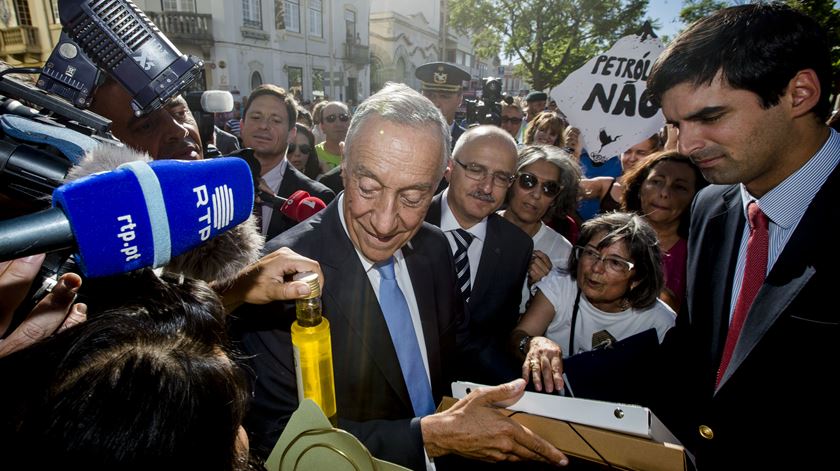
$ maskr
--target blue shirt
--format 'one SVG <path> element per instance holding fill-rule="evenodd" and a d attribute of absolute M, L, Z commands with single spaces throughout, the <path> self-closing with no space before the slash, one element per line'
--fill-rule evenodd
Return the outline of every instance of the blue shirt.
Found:
<path fill-rule="evenodd" d="M 762 212 L 769 218 L 769 243 L 767 273 L 769 273 L 813 199 L 840 161 L 840 135 L 832 129 L 827 140 L 820 150 L 799 169 L 757 200 Z M 749 224 L 745 224 L 740 244 L 730 303 L 730 320 L 733 313 L 741 286 L 746 262 L 746 252 L 749 235 Z M 743 211 L 746 219 L 748 204 L 757 199 L 749 193 L 744 185 L 740 184 Z"/>
<path fill-rule="evenodd" d="M 584 178 L 592 178 L 601 176 L 616 177 L 621 176 L 622 172 L 620 159 L 616 156 L 611 158 L 597 166 L 590 158 L 585 149 L 581 152 L 580 162 Z M 600 200 L 596 199 L 582 199 L 578 206 L 578 213 L 583 221 L 590 219 L 600 212 Z"/>

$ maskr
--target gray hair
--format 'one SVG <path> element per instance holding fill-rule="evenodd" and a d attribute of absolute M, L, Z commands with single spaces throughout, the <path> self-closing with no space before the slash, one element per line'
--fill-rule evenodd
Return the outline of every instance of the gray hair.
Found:
<path fill-rule="evenodd" d="M 579 183 L 582 173 L 581 167 L 569 153 L 555 146 L 545 145 L 529 145 L 522 147 L 519 151 L 519 156 L 516 169 L 517 174 L 529 165 L 539 161 L 547 161 L 560 169 L 560 176 L 558 180 L 561 190 L 555 199 L 554 206 L 564 208 L 571 213 L 578 205 Z"/>
<path fill-rule="evenodd" d="M 365 100 L 358 106 L 351 121 L 344 142 L 344 157 L 346 162 L 352 154 L 351 150 L 355 137 L 368 119 L 375 116 L 392 123 L 414 127 L 430 127 L 439 129 L 441 137 L 441 159 L 438 176 L 442 175 L 450 157 L 450 143 L 451 139 L 449 128 L 440 111 L 429 99 L 404 84 L 388 82 L 382 89 Z"/>

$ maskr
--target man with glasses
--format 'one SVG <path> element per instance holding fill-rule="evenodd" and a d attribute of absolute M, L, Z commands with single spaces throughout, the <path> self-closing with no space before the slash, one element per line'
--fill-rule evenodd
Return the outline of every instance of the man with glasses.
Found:
<path fill-rule="evenodd" d="M 329 188 L 308 178 L 287 162 L 286 155 L 288 144 L 294 141 L 296 134 L 295 126 L 297 113 L 297 106 L 294 100 L 284 89 L 272 84 L 263 84 L 253 90 L 244 109 L 241 124 L 241 136 L 244 147 L 252 148 L 255 156 L 261 165 L 261 176 L 266 186 L 278 196 L 287 198 L 296 191 L 303 190 L 328 203 L 336 196 Z M 270 206 L 265 205 L 257 210 L 261 220 L 262 233 L 269 239 L 298 223 Z"/>
<path fill-rule="evenodd" d="M 337 101 L 332 101 L 323 107 L 321 122 L 319 126 L 325 137 L 325 140 L 315 146 L 321 165 L 321 172 L 325 174 L 339 166 L 341 162 L 341 154 L 340 143 L 344 141 L 349 126 L 350 116 L 349 108 L 344 103 Z"/>
<path fill-rule="evenodd" d="M 516 143 L 507 132 L 496 126 L 486 125 L 468 129 L 457 143 L 445 174 L 450 186 L 435 197 L 425 220 L 439 226 L 448 237 L 455 262 L 456 276 L 470 315 L 471 347 L 478 351 L 479 363 L 475 366 L 471 380 L 487 384 L 495 384 L 517 377 L 518 367 L 513 357 L 507 353 L 504 343 L 517 321 L 522 288 L 531 258 L 533 243 L 528 235 L 496 213 L 514 179 L 517 157 Z"/>
<path fill-rule="evenodd" d="M 359 438 L 373 455 L 417 470 L 431 469 L 446 454 L 456 454 L 487 461 L 534 460 L 565 464 L 569 461 L 554 447 L 500 412 L 493 404 L 503 401 L 515 402 L 524 392 L 524 380 L 474 391 L 452 409 L 435 414 L 435 404 L 450 391 L 451 380 L 464 377 L 455 368 L 471 365 L 469 352 L 462 349 L 464 330 L 463 303 L 457 291 L 446 236 L 423 220 L 449 157 L 449 137 L 442 117 L 429 101 L 403 84 L 388 84 L 358 107 L 346 139 L 342 174 L 346 190 L 326 209 L 267 244 L 266 251 L 286 246 L 319 262 L 324 274 L 323 307 L 331 322 L 338 426 Z M 258 457 L 268 455 L 299 403 L 293 352 L 289 332 L 295 305 L 274 303 L 264 306 L 246 305 L 240 316 L 241 344 L 251 363 L 249 370 L 254 375 L 254 393 L 245 423 L 252 450 Z"/>

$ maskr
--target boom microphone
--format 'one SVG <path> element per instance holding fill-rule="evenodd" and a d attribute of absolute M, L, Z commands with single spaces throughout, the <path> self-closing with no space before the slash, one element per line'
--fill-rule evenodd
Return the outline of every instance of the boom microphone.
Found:
<path fill-rule="evenodd" d="M 82 274 L 92 278 L 122 273 L 145 267 L 161 267 L 172 257 L 186 252 L 247 219 L 251 214 L 254 197 L 251 172 L 247 164 L 240 159 L 221 158 L 207 161 L 185 161 L 169 160 L 150 162 L 136 161 L 127 163 L 110 172 L 97 173 L 63 185 L 53 192 L 53 208 L 38 213 L 0 222 L 0 260 L 8 260 L 42 252 L 76 247 Z"/>

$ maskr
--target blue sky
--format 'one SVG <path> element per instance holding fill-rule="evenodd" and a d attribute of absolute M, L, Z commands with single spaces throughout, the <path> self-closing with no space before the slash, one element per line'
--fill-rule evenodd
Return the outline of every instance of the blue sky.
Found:
<path fill-rule="evenodd" d="M 661 25 L 659 29 L 655 30 L 658 36 L 662 36 L 666 35 L 672 38 L 685 26 L 679 21 L 679 12 L 682 7 L 682 0 L 649 0 L 648 12 L 649 18 L 658 19 Z"/>

